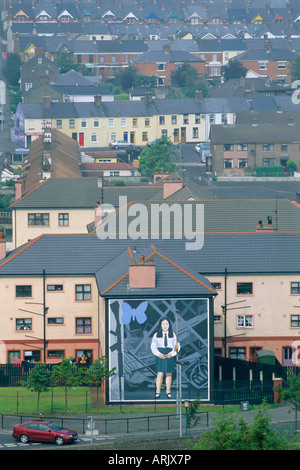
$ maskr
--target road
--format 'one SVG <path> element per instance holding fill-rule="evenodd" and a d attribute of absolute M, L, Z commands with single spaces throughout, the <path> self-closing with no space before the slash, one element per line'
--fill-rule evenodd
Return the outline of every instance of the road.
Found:
<path fill-rule="evenodd" d="M 0 431 L 0 450 L 47 450 L 58 447 L 54 444 L 50 443 L 40 443 L 30 442 L 26 444 L 23 444 L 17 440 L 12 437 L 11 432 L 5 431 Z M 76 442 L 72 444 L 68 445 L 68 447 L 72 446 L 76 446 L 84 444 L 90 444 L 92 439 L 88 436 L 84 437 L 80 436 Z M 107 442 L 108 443 L 114 439 L 110 437 L 103 437 L 93 436 L 93 443 L 103 443 Z"/>

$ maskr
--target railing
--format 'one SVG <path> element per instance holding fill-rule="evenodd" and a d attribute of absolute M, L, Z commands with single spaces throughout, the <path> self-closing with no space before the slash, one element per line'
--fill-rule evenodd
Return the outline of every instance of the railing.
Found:
<path fill-rule="evenodd" d="M 159 431 L 160 432 L 178 430 L 179 419 L 177 414 L 158 414 L 152 415 L 135 417 L 113 418 L 93 418 L 94 429 L 100 435 L 113 435 L 136 434 L 147 433 Z M 53 421 L 63 427 L 71 428 L 79 434 L 86 434 L 89 429 L 90 419 L 87 417 L 64 417 L 42 416 L 41 419 L 46 420 Z M 13 429 L 14 426 L 37 418 L 36 416 L 28 415 L 10 415 L 0 414 L 0 425 L 2 429 Z M 199 412 L 197 415 L 197 428 L 207 428 L 209 425 L 209 412 Z"/>

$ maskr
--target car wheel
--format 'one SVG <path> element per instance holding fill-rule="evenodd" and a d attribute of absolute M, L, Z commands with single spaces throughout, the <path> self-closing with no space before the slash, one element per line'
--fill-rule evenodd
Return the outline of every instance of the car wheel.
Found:
<path fill-rule="evenodd" d="M 64 441 L 62 437 L 58 436 L 55 438 L 55 444 L 60 446 L 64 444 Z"/>
<path fill-rule="evenodd" d="M 20 443 L 21 441 L 24 445 L 25 444 L 29 442 L 29 439 L 27 435 L 25 434 L 21 434 L 20 437 Z"/>

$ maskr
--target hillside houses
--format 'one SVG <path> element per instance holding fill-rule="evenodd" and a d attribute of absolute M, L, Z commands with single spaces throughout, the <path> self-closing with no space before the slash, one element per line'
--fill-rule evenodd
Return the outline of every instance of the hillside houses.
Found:
<path fill-rule="evenodd" d="M 299 104 L 292 98 L 295 91 L 291 83 L 290 64 L 300 53 L 300 2 L 220 0 L 201 1 L 123 0 L 76 1 L 32 0 L 20 3 L 12 0 L 7 4 L 7 16 L 3 24 L 9 51 L 19 53 L 22 63 L 20 85 L 23 95 L 14 115 L 10 138 L 15 146 L 28 149 L 12 206 L 13 235 L 10 247 L 0 240 L 0 363 L 12 363 L 14 358 L 55 363 L 65 357 L 86 355 L 90 363 L 105 353 L 119 372 L 106 391 L 107 402 L 132 401 L 152 401 L 155 396 L 151 339 L 160 319 L 167 315 L 170 322 L 177 325 L 182 357 L 186 359 L 183 372 L 186 387 L 190 387 L 192 400 L 198 393 L 209 402 L 215 356 L 254 361 L 261 349 L 269 350 L 282 365 L 290 366 L 299 347 L 300 317 L 296 307 L 300 293 L 299 251 L 299 197 L 286 197 L 287 191 L 274 189 L 276 197 L 247 198 L 241 183 L 234 198 L 217 197 L 209 185 L 217 184 L 219 176 L 242 177 L 257 166 L 285 166 L 291 158 L 300 169 Z M 123 140 L 142 148 L 163 136 L 168 137 L 180 154 L 183 144 L 193 155 L 193 165 L 201 165 L 203 181 L 187 178 L 184 173 L 154 174 L 150 183 L 139 179 L 137 166 L 117 161 L 117 153 L 108 151 L 113 140 Z M 156 76 L 155 86 L 137 91 L 138 99 L 117 99 L 115 76 L 132 64 L 140 74 Z M 172 74 L 183 64 L 192 65 L 207 82 L 207 94 L 198 90 L 189 97 L 175 98 L 172 94 Z M 223 82 L 224 67 L 238 61 L 247 69 L 245 76 Z M 26 302 L 40 303 L 44 299 L 45 329 L 41 318 L 26 312 Z M 204 166 L 194 149 L 199 142 L 210 145 L 208 167 Z M 74 62 L 74 70 L 61 75 L 55 60 L 65 56 Z M 188 379 L 201 358 L 200 390 Z M 125 186 L 107 185 L 104 179 L 109 177 L 128 178 Z M 82 65 L 94 75 L 82 76 Z M 32 337 L 29 346 L 25 336 L 29 332 Z M 136 95 L 133 88 L 127 95 Z"/>

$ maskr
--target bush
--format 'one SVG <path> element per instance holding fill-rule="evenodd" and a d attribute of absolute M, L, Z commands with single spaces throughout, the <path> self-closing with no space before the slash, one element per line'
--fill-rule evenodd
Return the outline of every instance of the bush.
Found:
<path fill-rule="evenodd" d="M 285 170 L 285 169 L 283 166 L 279 165 L 273 165 L 275 166 L 263 167 L 265 166 L 260 167 L 256 167 L 256 176 L 270 176 L 268 177 L 275 176 L 284 176 Z"/>

